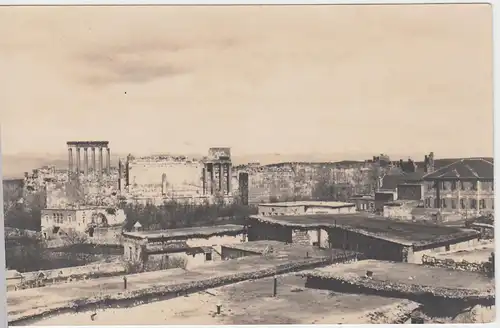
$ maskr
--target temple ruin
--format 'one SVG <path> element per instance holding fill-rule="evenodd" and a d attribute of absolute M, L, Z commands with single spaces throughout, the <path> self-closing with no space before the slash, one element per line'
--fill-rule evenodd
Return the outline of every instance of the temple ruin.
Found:
<path fill-rule="evenodd" d="M 110 174 L 110 150 L 108 141 L 67 141 L 68 151 L 68 174 L 76 173 L 78 175 L 82 174 L 86 176 L 92 175 L 100 177 L 104 174 Z M 99 167 L 97 166 L 96 149 L 99 151 L 99 160 L 98 158 Z M 83 171 L 81 164 L 81 151 L 83 148 Z M 91 157 L 90 168 L 89 165 L 89 156 L 88 151 L 91 150 Z M 106 158 L 104 163 L 103 149 L 106 151 Z M 73 156 L 73 149 L 75 149 L 75 156 Z M 76 163 L 74 168 L 74 163 Z"/>

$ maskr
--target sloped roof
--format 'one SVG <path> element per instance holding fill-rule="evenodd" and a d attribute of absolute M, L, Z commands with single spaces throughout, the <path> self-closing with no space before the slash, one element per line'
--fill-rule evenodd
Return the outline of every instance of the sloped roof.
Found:
<path fill-rule="evenodd" d="M 421 181 L 425 173 L 417 171 L 417 172 L 406 173 L 402 172 L 403 173 L 389 174 L 383 177 L 381 189 L 388 190 L 396 189 L 398 184 L 404 183 L 417 182 Z"/>
<path fill-rule="evenodd" d="M 448 178 L 463 179 L 494 179 L 494 165 L 492 160 L 480 158 L 469 158 L 459 160 L 440 169 L 424 176 L 424 180 L 444 179 Z"/>

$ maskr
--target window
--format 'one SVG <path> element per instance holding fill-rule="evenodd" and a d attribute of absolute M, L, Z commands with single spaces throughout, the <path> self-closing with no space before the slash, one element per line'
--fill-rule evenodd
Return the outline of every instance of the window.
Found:
<path fill-rule="evenodd" d="M 452 209 L 456 209 L 457 208 L 456 204 L 456 200 L 454 199 L 452 199 L 451 202 L 451 207 Z"/>
<path fill-rule="evenodd" d="M 473 181 L 472 184 L 472 188 L 470 189 L 474 190 L 477 190 L 478 185 L 477 181 Z"/>
<path fill-rule="evenodd" d="M 426 208 L 431 207 L 431 200 L 430 198 L 426 198 L 425 201 L 425 206 Z"/>
<path fill-rule="evenodd" d="M 465 209 L 466 208 L 465 199 L 461 198 L 463 199 L 460 199 L 460 201 L 461 209 Z"/>
<path fill-rule="evenodd" d="M 132 248 L 133 247 L 129 246 L 129 259 L 132 260 L 133 259 L 132 256 L 133 258 L 133 253 Z"/>
<path fill-rule="evenodd" d="M 446 199 L 441 199 L 441 206 L 439 207 L 443 208 L 446 208 Z"/>
<path fill-rule="evenodd" d="M 477 209 L 477 203 L 476 199 L 470 199 L 470 208 L 473 209 Z"/>
<path fill-rule="evenodd" d="M 447 183 L 448 182 L 444 181 L 442 182 L 441 183 L 441 189 L 443 190 L 447 190 Z"/>
<path fill-rule="evenodd" d="M 205 260 L 208 261 L 212 261 L 212 253 L 205 253 Z"/>
<path fill-rule="evenodd" d="M 461 190 L 465 190 L 465 182 L 461 181 L 459 182 L 460 184 L 460 188 Z"/>
<path fill-rule="evenodd" d="M 452 181 L 451 184 L 451 190 L 456 190 L 457 188 L 457 182 L 456 181 Z"/>
<path fill-rule="evenodd" d="M 480 202 L 480 209 L 485 209 L 486 207 L 485 199 L 481 199 Z"/>

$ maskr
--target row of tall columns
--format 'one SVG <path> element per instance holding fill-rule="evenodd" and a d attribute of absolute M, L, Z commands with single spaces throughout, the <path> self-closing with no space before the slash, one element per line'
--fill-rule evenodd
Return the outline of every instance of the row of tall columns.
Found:
<path fill-rule="evenodd" d="M 82 147 L 84 151 L 83 174 L 88 176 L 89 172 L 89 163 L 88 148 L 90 148 L 91 152 L 91 161 L 92 171 L 99 174 L 105 173 L 110 174 L 110 148 L 106 148 L 106 169 L 104 170 L 103 148 L 99 146 L 99 168 L 97 168 L 96 157 L 95 151 L 96 147 Z M 81 147 L 75 147 L 76 151 L 76 172 L 81 173 L 81 157 L 80 155 L 81 151 Z M 73 147 L 68 147 L 68 158 L 69 172 L 74 172 L 73 165 L 74 164 L 73 157 Z"/>
<path fill-rule="evenodd" d="M 203 190 L 204 194 L 208 194 L 213 195 L 217 191 L 223 194 L 231 194 L 232 168 L 230 163 L 207 163 L 203 171 Z M 217 182 L 216 179 L 215 173 L 218 173 Z"/>

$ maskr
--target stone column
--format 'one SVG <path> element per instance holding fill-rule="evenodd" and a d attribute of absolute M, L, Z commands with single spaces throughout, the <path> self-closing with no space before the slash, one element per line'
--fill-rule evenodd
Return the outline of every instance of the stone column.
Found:
<path fill-rule="evenodd" d="M 223 167 L 222 163 L 219 163 L 219 190 L 222 194 L 223 190 Z"/>
<path fill-rule="evenodd" d="M 227 194 L 229 195 L 231 194 L 232 180 L 232 168 L 230 163 L 228 164 L 227 165 Z"/>
<path fill-rule="evenodd" d="M 106 159 L 106 171 L 109 176 L 111 172 L 110 171 L 110 148 L 105 149 L 107 150 Z"/>
<path fill-rule="evenodd" d="M 202 170 L 202 185 L 203 195 L 206 195 L 207 191 L 206 184 L 206 163 L 204 167 Z"/>
<path fill-rule="evenodd" d="M 70 174 L 73 172 L 73 160 L 72 147 L 69 147 L 68 150 L 68 170 Z"/>
<path fill-rule="evenodd" d="M 86 147 L 84 147 L 84 175 L 87 176 L 88 174 L 88 148 Z"/>
<path fill-rule="evenodd" d="M 212 196 L 214 193 L 214 165 L 215 164 L 211 163 L 209 165 L 211 169 L 210 172 L 210 192 Z"/>
<path fill-rule="evenodd" d="M 96 160 L 95 151 L 95 147 L 93 147 L 91 148 L 92 164 L 92 169 L 94 176 L 96 173 L 97 169 Z"/>
<path fill-rule="evenodd" d="M 102 175 L 103 171 L 103 151 L 102 147 L 99 147 L 99 169 L 98 174 L 101 175 Z"/>
<path fill-rule="evenodd" d="M 77 145 L 76 150 L 76 168 L 77 176 L 79 176 L 80 172 L 80 149 Z"/>

